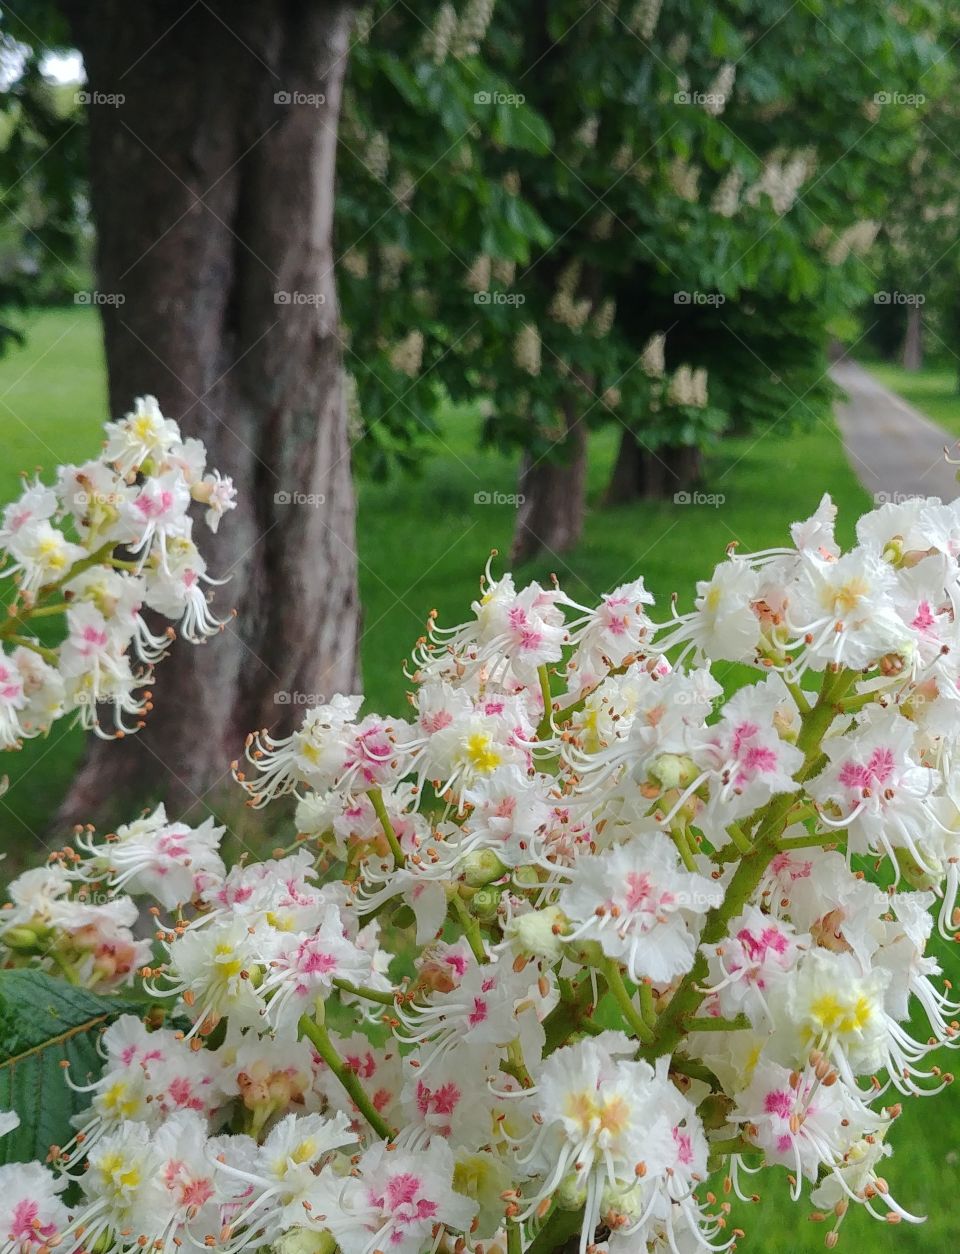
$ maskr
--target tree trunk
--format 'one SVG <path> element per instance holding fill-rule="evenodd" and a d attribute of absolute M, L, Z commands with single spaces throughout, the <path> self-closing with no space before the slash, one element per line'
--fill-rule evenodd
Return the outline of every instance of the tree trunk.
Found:
<path fill-rule="evenodd" d="M 909 371 L 915 371 L 921 369 L 923 361 L 922 307 L 916 304 L 908 306 L 906 325 L 901 354 L 901 361 L 903 368 Z"/>
<path fill-rule="evenodd" d="M 511 557 L 513 562 L 523 561 L 541 553 L 558 555 L 570 551 L 579 541 L 582 535 L 586 504 L 587 431 L 578 414 L 578 408 L 572 398 L 564 406 L 565 438 L 549 455 L 534 459 L 529 453 L 523 455 L 518 482 L 519 501 Z"/>
<path fill-rule="evenodd" d="M 315 695 L 356 688 L 358 607 L 350 453 L 341 388 L 341 356 L 331 240 L 336 132 L 351 20 L 350 6 L 330 0 L 179 0 L 175 3 L 61 0 L 84 60 L 93 102 L 115 94 L 119 104 L 90 104 L 90 164 L 99 292 L 117 295 L 118 304 L 101 304 L 112 414 L 119 417 L 144 392 L 156 393 L 163 410 L 209 449 L 209 464 L 234 477 L 240 507 L 226 518 L 218 535 L 200 540 L 212 575 L 231 575 L 213 601 L 219 618 L 235 606 L 239 616 L 204 648 L 178 640 L 158 670 L 153 709 L 143 732 L 120 743 L 92 746 L 60 812 L 65 821 L 85 820 L 132 801 L 165 799 L 176 813 L 200 817 L 223 784 L 248 731 L 262 726 L 284 734 Z"/>
<path fill-rule="evenodd" d="M 698 448 L 684 445 L 670 445 L 651 450 L 642 445 L 631 431 L 623 430 L 617 458 L 605 496 L 607 504 L 621 504 L 641 499 L 650 500 L 672 499 L 679 493 L 687 492 L 701 483 L 703 476 L 702 454 Z"/>

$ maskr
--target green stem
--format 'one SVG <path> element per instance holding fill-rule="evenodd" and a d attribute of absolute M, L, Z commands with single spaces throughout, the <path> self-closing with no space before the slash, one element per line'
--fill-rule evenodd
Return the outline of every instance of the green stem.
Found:
<path fill-rule="evenodd" d="M 583 978 L 578 986 L 569 986 L 569 992 L 564 990 L 564 982 L 561 982 L 561 1001 L 546 1017 L 543 1022 L 545 1040 L 543 1052 L 545 1056 L 566 1042 L 577 1031 L 593 1031 L 594 1026 L 587 1016 L 592 1010 L 592 987 L 589 978 Z"/>
<path fill-rule="evenodd" d="M 450 900 L 472 952 L 477 961 L 482 964 L 488 961 L 478 920 L 472 916 L 458 893 L 454 892 Z"/>
<path fill-rule="evenodd" d="M 831 843 L 839 843 L 841 836 L 841 831 L 831 831 L 824 833 L 792 838 L 779 838 L 778 847 L 781 851 L 822 846 Z"/>
<path fill-rule="evenodd" d="M 395 1135 L 394 1131 L 378 1112 L 362 1087 L 355 1072 L 351 1070 L 337 1052 L 325 1027 L 304 1013 L 299 1020 L 299 1035 L 307 1037 L 371 1127 L 384 1141 L 391 1141 Z"/>
<path fill-rule="evenodd" d="M 520 1040 L 517 1038 L 508 1044 L 508 1062 L 511 1072 L 525 1088 L 535 1088 L 535 1082 L 526 1065 Z"/>
<path fill-rule="evenodd" d="M 731 839 L 738 849 L 742 854 L 747 854 L 751 852 L 752 846 L 751 842 L 737 822 L 730 823 L 726 830 Z"/>
<path fill-rule="evenodd" d="M 27 612 L 27 617 L 31 619 L 41 617 L 50 616 L 56 614 L 65 613 L 70 607 L 70 602 L 63 600 L 50 605 L 40 607 L 31 609 Z"/>
<path fill-rule="evenodd" d="M 537 729 L 537 739 L 548 739 L 553 733 L 552 721 L 552 699 L 549 676 L 546 665 L 540 665 L 538 669 L 539 684 L 545 712 Z"/>
<path fill-rule="evenodd" d="M 581 1018 L 577 1026 L 577 1030 L 587 1035 L 597 1036 L 603 1034 L 604 1030 L 599 1024 L 595 1024 L 592 1020 L 585 1018 Z"/>
<path fill-rule="evenodd" d="M 642 981 L 639 987 L 640 1002 L 641 1012 L 645 1022 L 649 1025 L 652 1030 L 655 1027 L 657 1016 L 653 995 L 652 985 L 646 981 Z"/>
<path fill-rule="evenodd" d="M 103 562 L 116 546 L 116 541 L 108 541 L 86 557 L 74 564 L 68 572 L 57 581 L 40 590 L 40 596 L 45 599 L 83 572 Z"/>
<path fill-rule="evenodd" d="M 838 702 L 840 711 L 845 714 L 858 712 L 867 706 L 876 701 L 879 694 L 876 690 L 844 698 Z"/>
<path fill-rule="evenodd" d="M 74 986 L 80 987 L 81 983 L 80 979 L 73 965 L 61 954 L 55 948 L 49 951 L 51 957 L 55 964 L 60 970 L 67 982 Z"/>
<path fill-rule="evenodd" d="M 583 1210 L 571 1211 L 554 1208 L 547 1221 L 527 1249 L 527 1254 L 558 1254 L 568 1239 L 581 1230 L 583 1219 Z"/>
<path fill-rule="evenodd" d="M 803 715 L 809 714 L 811 708 L 807 695 L 798 683 L 789 681 L 785 681 L 785 685 L 793 698 L 802 716 Z"/>
<path fill-rule="evenodd" d="M 364 986 L 355 985 L 344 979 L 336 977 L 332 980 L 333 985 L 343 992 L 374 1002 L 391 1007 L 395 1005 L 395 994 L 392 992 L 374 989 Z"/>
<path fill-rule="evenodd" d="M 514 1220 L 510 1219 L 506 1221 L 507 1244 L 507 1254 L 522 1254 L 522 1236 L 520 1227 Z"/>
<path fill-rule="evenodd" d="M 737 1031 L 750 1028 L 750 1021 L 746 1015 L 740 1014 L 731 1019 L 711 1016 L 700 1016 L 690 1017 L 685 1020 L 685 1027 L 687 1031 Z"/>
<path fill-rule="evenodd" d="M 623 1016 L 637 1037 L 646 1044 L 651 1044 L 655 1038 L 651 1029 L 635 1006 L 623 980 L 618 960 L 607 958 L 604 963 L 603 972 L 609 989 L 617 1002 Z"/>
<path fill-rule="evenodd" d="M 698 1079 L 709 1085 L 714 1092 L 722 1092 L 722 1087 L 716 1075 L 703 1063 L 680 1054 L 673 1054 L 670 1063 L 670 1070 L 694 1079 Z"/>
<path fill-rule="evenodd" d="M 56 664 L 58 657 L 56 650 L 41 645 L 32 637 L 17 635 L 11 635 L 7 637 L 10 643 L 24 647 L 38 654 L 47 662 L 52 665 Z"/>
<path fill-rule="evenodd" d="M 684 866 L 688 871 L 696 873 L 697 867 L 689 844 L 685 832 L 682 828 L 670 828 L 670 834 L 677 848 Z"/>
<path fill-rule="evenodd" d="M 711 1156 L 718 1154 L 726 1154 L 742 1152 L 759 1152 L 757 1146 L 745 1140 L 741 1135 L 708 1142 L 708 1148 Z"/>
<path fill-rule="evenodd" d="M 394 860 L 395 866 L 399 868 L 405 864 L 405 857 L 387 812 L 380 788 L 373 788 L 368 793 L 375 812 L 384 832 Z"/>

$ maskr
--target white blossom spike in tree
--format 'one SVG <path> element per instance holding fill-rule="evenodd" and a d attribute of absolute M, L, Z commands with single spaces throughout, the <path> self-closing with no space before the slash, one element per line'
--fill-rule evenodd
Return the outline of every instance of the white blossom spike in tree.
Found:
<path fill-rule="evenodd" d="M 216 618 L 210 603 L 214 580 L 193 534 L 196 521 L 202 519 L 196 538 L 206 547 L 201 532 L 215 533 L 237 505 L 233 481 L 206 467 L 206 451 L 200 440 L 184 439 L 177 423 L 163 416 L 154 396 L 144 396 L 123 419 L 106 423 L 101 455 L 83 464 L 58 467 L 55 486 L 27 480 L 20 498 L 4 508 L 0 530 L 0 576 L 13 582 L 14 594 L 0 629 L 0 748 L 18 748 L 23 739 L 47 733 L 56 720 L 69 715 L 104 739 L 115 739 L 142 727 L 150 705 L 153 666 L 165 657 L 176 631 L 171 627 L 158 634 L 145 620 L 147 610 L 178 625 L 180 637 L 197 644 L 218 633 L 231 614 Z M 41 640 L 37 628 L 62 621 L 65 629 L 48 628 Z M 114 710 L 105 721 L 104 706 Z"/>

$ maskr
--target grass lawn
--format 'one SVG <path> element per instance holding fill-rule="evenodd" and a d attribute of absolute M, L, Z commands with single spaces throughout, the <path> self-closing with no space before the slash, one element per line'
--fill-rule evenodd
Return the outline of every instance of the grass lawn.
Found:
<path fill-rule="evenodd" d="M 668 503 L 601 509 L 596 507 L 616 449 L 615 431 L 600 432 L 592 438 L 590 480 L 591 507 L 583 543 L 575 556 L 535 562 L 520 575 L 544 579 L 554 570 L 570 593 L 580 599 L 594 597 L 621 581 L 643 574 L 665 613 L 670 592 L 680 591 L 682 604 L 691 604 L 694 580 L 706 577 L 734 539 L 748 551 L 784 542 L 787 524 L 812 512 L 823 491 L 830 491 L 841 507 L 840 541 L 850 542 L 856 517 L 870 502 L 852 475 L 832 425 L 817 424 L 811 432 L 781 436 L 776 433 L 727 440 L 711 459 L 704 491 L 724 498 L 719 506 Z M 360 486 L 359 549 L 364 620 L 363 668 L 370 705 L 397 712 L 405 709 L 401 664 L 432 606 L 447 624 L 464 618 L 491 548 L 508 551 L 513 514 L 511 507 L 476 503 L 477 493 L 514 492 L 515 461 L 497 452 L 476 450 L 477 414 L 458 410 L 446 416 L 443 447 L 424 463 L 420 477 Z M 87 457 L 97 449 L 99 425 L 107 415 L 98 325 L 92 310 L 41 312 L 30 319 L 28 345 L 0 360 L 0 420 L 5 452 L 0 467 L 0 502 L 17 493 L 17 470 Z M 899 1150 L 888 1174 L 897 1197 L 907 1208 L 933 1216 L 925 1227 L 890 1229 L 855 1213 L 845 1223 L 842 1247 L 854 1254 L 867 1250 L 916 1252 L 945 1249 L 954 1242 L 955 1161 L 960 1145 L 960 1114 L 949 1096 L 928 1107 L 913 1102 L 891 1140 Z M 32 743 L 4 763 L 12 788 L 0 802 L 0 845 L 31 848 L 30 831 L 40 831 L 66 785 L 82 744 L 77 734 L 57 728 L 48 742 Z M 782 1172 L 757 1180 L 764 1200 L 756 1207 L 735 1206 L 732 1222 L 748 1229 L 743 1248 L 765 1254 L 822 1250 L 824 1228 L 806 1223 L 807 1206 L 791 1206 Z M 960 407 L 957 403 L 955 429 L 960 433 Z"/>
<path fill-rule="evenodd" d="M 952 362 L 929 364 L 917 371 L 905 371 L 902 366 L 885 362 L 866 362 L 866 366 L 879 381 L 898 394 L 912 406 L 940 425 L 949 433 L 960 437 L 960 392 L 958 388 L 958 363 Z"/>

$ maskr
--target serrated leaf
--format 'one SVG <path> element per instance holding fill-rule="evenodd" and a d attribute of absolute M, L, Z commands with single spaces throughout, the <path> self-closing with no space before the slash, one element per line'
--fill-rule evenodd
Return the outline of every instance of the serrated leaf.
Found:
<path fill-rule="evenodd" d="M 45 1158 L 51 1144 L 63 1144 L 74 1134 L 69 1120 L 89 1104 L 89 1096 L 72 1090 L 66 1083 L 62 1064 L 67 1061 L 73 1084 L 85 1084 L 97 1078 L 103 1062 L 96 1045 L 102 1027 L 123 1013 L 142 1012 L 143 1006 L 131 998 L 102 995 L 74 986 L 34 969 L 0 970 L 0 1109 L 14 1110 L 20 1117 L 20 1127 L 0 1140 L 0 1163 Z"/>

